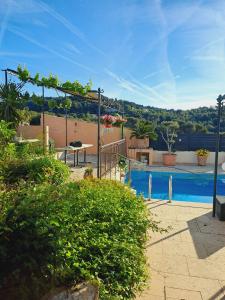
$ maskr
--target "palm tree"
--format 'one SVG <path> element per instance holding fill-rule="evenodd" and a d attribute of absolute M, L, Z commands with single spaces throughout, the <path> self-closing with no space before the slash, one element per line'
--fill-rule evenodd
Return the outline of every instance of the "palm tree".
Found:
<path fill-rule="evenodd" d="M 0 118 L 11 124 L 11 128 L 12 127 L 16 128 L 22 120 L 20 110 L 24 108 L 25 105 L 29 99 L 29 94 L 27 93 L 23 93 L 22 90 L 23 85 L 14 83 L 8 83 L 7 85 L 3 84 L 0 84 Z"/>
<path fill-rule="evenodd" d="M 132 138 L 134 137 L 138 139 L 143 139 L 148 138 L 151 140 L 155 140 L 157 139 L 157 135 L 155 131 L 155 125 L 150 122 L 142 120 L 139 120 L 136 125 L 134 129 L 132 130 L 130 138 Z"/>

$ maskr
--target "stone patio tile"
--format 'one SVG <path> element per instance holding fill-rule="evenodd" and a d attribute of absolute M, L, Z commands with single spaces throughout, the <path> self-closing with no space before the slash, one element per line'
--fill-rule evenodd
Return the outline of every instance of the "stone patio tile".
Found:
<path fill-rule="evenodd" d="M 213 240 L 204 240 L 203 243 L 208 255 L 208 259 L 212 260 L 216 260 L 220 259 L 221 263 L 223 260 L 225 265 L 225 241 L 219 241 L 213 238 L 211 239 Z"/>
<path fill-rule="evenodd" d="M 136 296 L 136 298 L 134 299 L 139 300 L 165 300 L 165 297 L 163 296 L 158 296 L 150 294 L 142 294 L 144 295 Z"/>
<path fill-rule="evenodd" d="M 196 291 L 180 289 L 176 288 L 166 287 L 166 299 L 170 298 L 173 299 L 177 299 L 194 300 L 202 300 L 201 292 L 200 291 Z"/>
<path fill-rule="evenodd" d="M 194 276 L 204 278 L 212 279 L 225 280 L 225 264 L 224 260 L 222 261 L 201 260 L 193 258 L 187 257 L 188 268 L 191 276 Z"/>
<path fill-rule="evenodd" d="M 145 289 L 146 290 L 139 295 L 138 295 L 137 299 L 142 299 L 140 300 L 149 299 L 148 296 L 151 295 L 152 297 L 152 299 L 154 299 L 153 296 L 157 297 L 159 297 L 155 299 L 161 299 L 160 297 L 164 298 L 165 293 L 164 288 L 164 277 L 159 273 L 151 270 L 150 279 L 148 283 L 148 287 Z"/>
<path fill-rule="evenodd" d="M 162 242 L 163 247 L 163 254 L 166 255 L 174 256 L 175 255 L 183 255 L 189 257 L 199 258 L 203 258 L 207 257 L 207 253 L 205 248 L 204 247 L 201 243 L 195 243 L 195 246 L 193 243 L 189 242 L 178 242 L 167 240 Z"/>
<path fill-rule="evenodd" d="M 157 272 L 162 272 L 176 274 L 187 275 L 189 274 L 188 269 L 186 258 L 187 257 L 179 255 L 173 256 L 169 256 L 165 255 L 161 256 L 159 255 L 153 258 L 152 260 L 150 257 L 150 266 L 151 270 L 153 270 Z"/>
<path fill-rule="evenodd" d="M 162 243 L 155 243 L 157 244 L 150 245 L 146 247 L 146 253 L 147 257 L 150 257 L 148 258 L 153 259 L 153 256 L 162 256 L 163 254 L 163 247 Z"/>
<path fill-rule="evenodd" d="M 225 295 L 218 280 L 214 280 L 195 277 L 184 276 L 180 275 L 168 274 L 164 274 L 166 275 L 165 280 L 165 286 L 167 287 L 181 289 L 186 290 L 190 290 L 199 292 L 200 291 L 203 300 L 222 300 Z"/>

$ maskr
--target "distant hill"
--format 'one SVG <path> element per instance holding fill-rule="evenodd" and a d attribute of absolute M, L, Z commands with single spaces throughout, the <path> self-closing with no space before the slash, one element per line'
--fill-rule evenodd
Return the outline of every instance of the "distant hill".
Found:
<path fill-rule="evenodd" d="M 110 108 L 105 106 L 109 102 L 103 98 L 103 106 L 101 112 L 103 114 L 117 112 L 118 107 L 122 112 L 124 109 L 124 114 L 128 121 L 126 126 L 132 128 L 139 119 L 144 119 L 152 122 L 159 123 L 163 121 L 168 121 L 173 120 L 178 122 L 180 126 L 180 132 L 185 133 L 187 132 L 192 133 L 196 132 L 201 133 L 214 133 L 217 125 L 217 112 L 215 107 L 200 107 L 195 109 L 185 110 L 165 109 L 142 105 L 127 101 L 119 100 L 110 100 Z M 69 113 L 69 117 L 80 118 L 89 121 L 97 121 L 97 103 L 87 101 L 79 97 L 71 99 L 73 100 L 73 105 Z M 62 117 L 66 113 L 61 109 L 57 109 L 49 110 L 47 104 L 44 110 Z M 40 108 L 30 102 L 29 106 L 31 110 L 40 111 Z M 221 125 L 221 130 L 225 132 L 225 118 L 222 118 Z M 47 100 L 53 99 L 59 102 L 62 98 L 58 97 L 54 98 L 48 97 Z"/>

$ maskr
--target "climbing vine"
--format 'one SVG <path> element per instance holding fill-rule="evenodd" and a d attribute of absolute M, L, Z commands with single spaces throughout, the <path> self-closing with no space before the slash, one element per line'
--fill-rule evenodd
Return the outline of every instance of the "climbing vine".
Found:
<path fill-rule="evenodd" d="M 22 68 L 23 67 L 19 65 L 17 68 L 18 77 L 21 81 L 26 82 L 30 80 L 33 83 L 39 86 L 43 86 L 47 88 L 61 88 L 68 91 L 69 92 L 73 92 L 77 93 L 81 95 L 86 95 L 88 91 L 90 91 L 92 84 L 91 80 L 85 85 L 83 85 L 79 82 L 77 80 L 73 82 L 67 81 L 63 83 L 59 81 L 58 77 L 52 74 L 49 75 L 49 77 L 40 77 L 40 73 L 36 73 L 33 78 L 31 78 L 30 73 L 26 67 Z"/>

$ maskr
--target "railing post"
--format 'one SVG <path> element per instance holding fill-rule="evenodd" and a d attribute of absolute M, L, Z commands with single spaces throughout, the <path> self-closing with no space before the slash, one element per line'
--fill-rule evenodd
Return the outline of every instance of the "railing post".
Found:
<path fill-rule="evenodd" d="M 172 187 L 172 176 L 171 174 L 169 178 L 168 189 L 168 194 L 169 202 L 172 202 L 172 192 L 173 194 Z"/>
<path fill-rule="evenodd" d="M 129 158 L 128 163 L 128 181 L 130 185 L 131 182 L 131 161 Z"/>
<path fill-rule="evenodd" d="M 152 174 L 149 175 L 148 186 L 148 199 L 151 200 L 152 194 Z"/>

